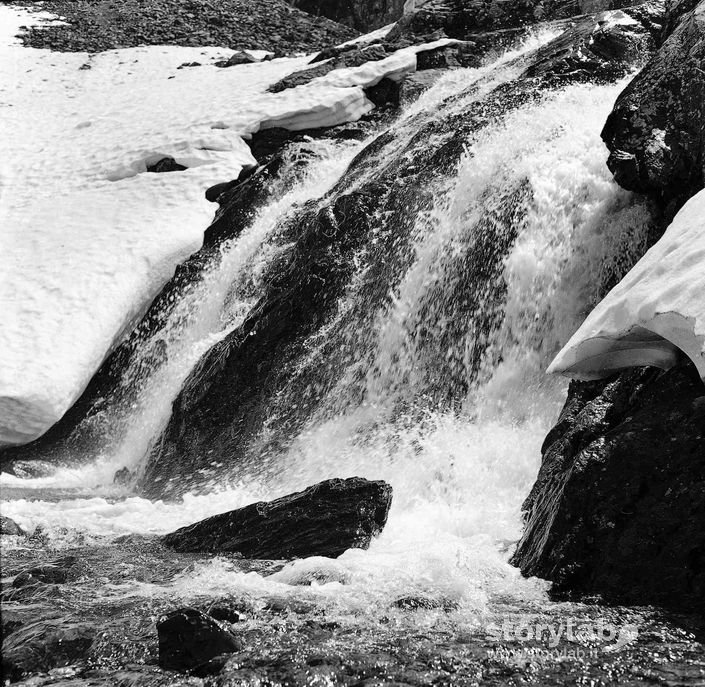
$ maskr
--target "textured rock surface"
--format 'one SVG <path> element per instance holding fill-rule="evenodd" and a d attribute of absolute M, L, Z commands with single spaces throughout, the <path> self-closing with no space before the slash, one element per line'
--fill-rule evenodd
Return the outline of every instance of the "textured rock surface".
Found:
<path fill-rule="evenodd" d="M 159 645 L 159 666 L 164 669 L 183 672 L 193 670 L 205 665 L 215 657 L 237 651 L 242 647 L 240 640 L 222 623 L 198 610 L 191 608 L 182 608 L 174 611 L 159 619 L 157 626 Z"/>
<path fill-rule="evenodd" d="M 220 0 L 213 2 L 206 0 L 122 0 L 116 3 L 109 0 L 50 0 L 42 4 L 43 10 L 55 13 L 66 19 L 70 26 L 51 26 L 31 29 L 22 37 L 26 45 L 56 50 L 94 52 L 143 45 L 178 45 L 193 46 L 212 45 L 238 49 L 258 49 L 281 52 L 310 51 L 353 38 L 357 34 L 354 30 L 322 17 L 314 17 L 292 7 L 282 0 Z"/>
<path fill-rule="evenodd" d="M 395 21 L 403 15 L 405 0 L 287 0 L 294 6 L 312 15 L 326 17 L 336 22 L 350 26 L 364 33 L 387 25 Z"/>
<path fill-rule="evenodd" d="M 649 603 L 705 611 L 705 389 L 692 365 L 683 365 L 666 372 L 650 368 L 633 369 L 607 382 L 572 383 L 564 411 L 544 443 L 542 464 L 536 483 L 525 503 L 526 529 L 512 561 L 527 575 L 535 575 L 553 581 L 555 591 L 602 595 L 610 601 L 643 605 Z"/>
<path fill-rule="evenodd" d="M 618 183 L 628 189 L 652 195 L 671 207 L 673 212 L 704 185 L 705 108 L 705 2 L 701 2 L 694 11 L 680 16 L 676 11 L 671 16 L 674 30 L 651 61 L 619 97 L 603 131 L 603 137 L 610 151 L 608 165 Z"/>
<path fill-rule="evenodd" d="M 179 551 L 230 552 L 238 553 L 247 558 L 276 559 L 300 558 L 314 556 L 338 557 L 349 548 L 367 548 L 372 538 L 380 533 L 385 525 L 392 498 L 392 488 L 382 481 L 370 481 L 360 478 L 345 479 L 332 479 L 312 486 L 303 491 L 268 502 L 259 502 L 237 510 L 215 516 L 165 536 L 163 543 Z"/>

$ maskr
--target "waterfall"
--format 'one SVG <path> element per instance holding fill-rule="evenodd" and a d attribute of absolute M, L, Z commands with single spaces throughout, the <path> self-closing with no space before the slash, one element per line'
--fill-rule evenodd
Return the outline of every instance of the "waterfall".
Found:
<path fill-rule="evenodd" d="M 650 215 L 641 203 L 615 185 L 605 165 L 607 154 L 598 133 L 622 84 L 569 86 L 509 113 L 500 124 L 486 128 L 468 147 L 456 171 L 439 180 L 434 206 L 418 215 L 409 237 L 408 258 L 395 263 L 378 300 L 369 300 L 369 269 L 361 264 L 340 302 L 335 318 L 308 340 L 299 368 L 303 376 L 335 348 L 341 350 L 336 379 L 302 429 L 270 460 L 249 464 L 226 479 L 215 455 L 216 478 L 204 468 L 198 495 L 188 493 L 180 503 L 153 502 L 103 486 L 121 466 L 135 468 L 168 419 L 171 403 L 199 356 L 240 324 L 257 296 L 261 279 L 286 247 L 276 229 L 303 202 L 323 195 L 365 144 L 328 145 L 305 179 L 261 211 L 242 235 L 226 244 L 204 278 L 178 306 L 164 329 L 145 345 L 127 379 L 142 387 L 134 409 L 116 409 L 116 420 L 126 426 L 118 447 L 79 470 L 64 470 L 45 480 L 23 481 L 23 488 L 81 487 L 86 498 L 53 503 L 20 499 L 8 503 L 5 513 L 23 523 L 40 523 L 61 542 L 77 527 L 86 536 L 164 532 L 208 515 L 298 489 L 323 478 L 357 475 L 388 480 L 396 492 L 388 526 L 368 552 L 349 551 L 334 565 L 350 578 L 338 603 L 350 610 L 410 589 L 431 591 L 481 612 L 495 597 L 542 598 L 540 583 L 523 581 L 507 563 L 507 550 L 520 534 L 520 505 L 536 474 L 543 437 L 559 412 L 565 382 L 544 377 L 545 366 L 603 293 L 644 250 Z M 488 68 L 451 72 L 399 117 L 391 147 L 411 138 L 443 99 L 456 98 L 458 111 L 521 71 L 520 50 Z M 169 592 L 186 595 L 240 585 L 255 592 L 287 581 L 281 577 L 253 580 L 220 560 L 202 564 L 188 579 L 180 579 Z M 255 454 L 279 438 L 276 411 L 250 452 Z M 489 259 L 498 261 L 502 269 L 484 278 Z M 489 238 L 499 236 L 505 248 L 489 244 Z M 159 366 L 140 364 L 156 358 L 167 361 Z M 16 487 L 19 481 L 8 477 L 5 486 Z"/>

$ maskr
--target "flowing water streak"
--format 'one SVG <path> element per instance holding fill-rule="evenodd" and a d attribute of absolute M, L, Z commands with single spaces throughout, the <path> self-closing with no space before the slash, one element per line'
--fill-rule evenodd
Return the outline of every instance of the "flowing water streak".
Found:
<path fill-rule="evenodd" d="M 76 503 L 10 502 L 6 512 L 27 527 L 50 522 L 58 530 L 63 524 L 106 535 L 128 532 L 161 532 L 260 498 L 275 496 L 327 477 L 357 474 L 389 480 L 396 492 L 388 526 L 368 552 L 349 551 L 335 562 L 297 561 L 270 579 L 238 572 L 224 559 L 203 563 L 168 589 L 142 586 L 140 594 L 192 596 L 236 589 L 257 597 L 275 592 L 315 597 L 346 611 L 375 613 L 397 595 L 417 592 L 452 599 L 469 618 L 484 614 L 495 599 L 542 600 L 542 584 L 522 579 L 506 562 L 508 549 L 520 533 L 519 507 L 536 472 L 541 442 L 557 411 L 563 383 L 545 380 L 542 372 L 549 358 L 583 316 L 612 275 L 603 267 L 627 245 L 642 246 L 648 213 L 614 185 L 605 166 L 606 152 L 599 138 L 599 130 L 622 84 L 611 86 L 574 86 L 546 97 L 545 102 L 511 113 L 502 125 L 481 134 L 432 212 L 419 218 L 414 262 L 392 295 L 391 306 L 377 313 L 377 328 L 369 337 L 374 362 L 367 375 L 365 401 L 334 418 L 319 416 L 295 442 L 277 483 L 254 482 L 204 496 L 187 496 L 182 504 L 151 503 L 134 497 L 114 504 L 98 498 Z M 473 232 L 499 190 L 526 183 L 531 188 L 531 199 L 518 236 L 503 266 L 506 300 L 502 325 L 493 332 L 477 386 L 469 388 L 462 412 L 421 410 L 421 420 L 395 417 L 389 412 L 401 396 L 412 404 L 428 382 L 427 368 L 448 352 L 429 348 L 418 335 L 421 325 L 442 321 L 442 314 L 426 307 L 431 290 L 464 284 L 454 271 L 460 263 L 456 251 Z M 304 590 L 287 586 L 293 580 L 311 573 L 313 567 L 329 582 Z M 444 97 L 462 84 L 457 72 L 436 87 Z M 459 341 L 453 355 L 462 362 L 467 341 Z M 439 94 L 434 88 L 423 98 L 430 109 Z M 399 124 L 411 129 L 413 106 Z"/>

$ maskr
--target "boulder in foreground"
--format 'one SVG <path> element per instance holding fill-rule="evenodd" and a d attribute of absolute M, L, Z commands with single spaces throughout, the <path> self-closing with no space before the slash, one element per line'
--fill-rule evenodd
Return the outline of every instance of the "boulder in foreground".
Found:
<path fill-rule="evenodd" d="M 179 551 L 218 552 L 238 553 L 247 558 L 286 559 L 320 556 L 335 558 L 351 548 L 368 548 L 372 538 L 380 533 L 385 525 L 392 498 L 392 487 L 386 483 L 356 477 L 347 479 L 330 479 L 312 486 L 303 491 L 282 497 L 270 502 L 258 502 L 233 511 L 217 515 L 164 536 L 165 544 Z"/>

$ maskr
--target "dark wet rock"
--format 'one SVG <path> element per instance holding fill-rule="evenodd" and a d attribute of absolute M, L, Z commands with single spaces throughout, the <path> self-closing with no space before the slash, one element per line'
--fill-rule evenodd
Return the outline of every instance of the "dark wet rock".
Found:
<path fill-rule="evenodd" d="M 184 608 L 173 611 L 159 619 L 157 626 L 159 645 L 159 664 L 162 669 L 184 672 L 206 667 L 209 662 L 219 656 L 239 651 L 242 647 L 241 641 L 222 623 L 196 609 Z"/>
<path fill-rule="evenodd" d="M 164 543 L 178 551 L 231 552 L 240 554 L 246 558 L 287 559 L 320 556 L 335 558 L 351 548 L 368 548 L 372 538 L 380 533 L 385 525 L 392 497 L 392 488 L 384 482 L 352 478 L 327 480 L 312 486 L 303 491 L 268 502 L 259 502 L 234 511 L 214 516 L 191 526 L 179 529 L 163 538 Z"/>
<path fill-rule="evenodd" d="M 2 673 L 4 678 L 12 682 L 20 680 L 28 674 L 46 672 L 53 669 L 71 665 L 84 659 L 88 654 L 99 632 L 99 628 L 94 624 L 67 617 L 59 619 L 45 620 L 26 624 L 5 638 L 2 647 Z"/>
<path fill-rule="evenodd" d="M 202 66 L 202 64 L 198 62 L 194 61 L 193 62 L 189 62 L 183 63 L 176 68 L 180 70 L 180 69 L 189 68 Z"/>
<path fill-rule="evenodd" d="M 257 171 L 258 167 L 244 167 L 241 171 L 237 179 L 213 185 L 206 190 L 205 195 L 206 199 L 210 202 L 219 202 L 219 199 L 228 191 L 232 190 L 252 176 Z"/>
<path fill-rule="evenodd" d="M 400 102 L 401 82 L 386 78 L 384 78 L 375 85 L 364 89 L 367 98 L 378 108 L 390 107 L 395 108 L 399 108 Z"/>
<path fill-rule="evenodd" d="M 634 64 L 643 63 L 652 52 L 659 29 L 654 22 L 661 14 L 662 6 L 658 1 L 625 10 L 606 13 L 595 18 L 589 17 L 578 19 L 562 35 L 539 50 L 537 59 L 526 72 L 535 75 L 550 71 L 557 86 L 566 75 L 572 80 L 583 78 L 589 81 L 613 81 L 629 73 Z"/>
<path fill-rule="evenodd" d="M 165 157 L 152 164 L 147 166 L 147 172 L 156 173 L 164 173 L 187 170 L 187 167 L 178 163 L 171 157 Z"/>
<path fill-rule="evenodd" d="M 544 442 L 542 464 L 534 487 L 525 503 L 526 528 L 512 561 L 527 575 L 535 575 L 552 581 L 557 594 L 599 594 L 611 601 L 634 604 L 654 604 L 701 611 L 705 610 L 705 402 L 705 387 L 691 364 L 682 365 L 666 372 L 650 368 L 636 368 L 606 382 L 572 382 L 566 404 L 557 424 Z"/>
<path fill-rule="evenodd" d="M 313 66 L 303 70 L 296 71 L 288 75 L 268 88 L 270 92 L 276 93 L 308 83 L 315 78 L 322 76 L 335 69 L 354 67 L 359 66 L 368 62 L 381 60 L 389 55 L 383 46 L 379 44 L 373 44 L 368 46 L 352 50 L 342 51 L 336 56 L 325 62 L 318 62 Z"/>
<path fill-rule="evenodd" d="M 687 16 L 692 11 L 700 4 L 701 0 L 666 0 L 666 9 L 663 23 L 662 42 L 664 42 L 675 30 L 680 24 L 683 18 Z"/>
<path fill-rule="evenodd" d="M 292 5 L 312 15 L 326 17 L 336 22 L 350 26 L 361 32 L 365 33 L 392 23 L 402 16 L 405 0 L 287 0 Z"/>
<path fill-rule="evenodd" d="M 68 581 L 73 567 L 79 560 L 74 556 L 66 556 L 51 563 L 32 567 L 22 571 L 17 575 L 13 581 L 13 587 L 18 588 L 42 584 L 63 584 Z"/>
<path fill-rule="evenodd" d="M 135 476 L 131 470 L 127 467 L 123 467 L 115 472 L 113 479 L 114 484 L 122 486 L 126 486 L 130 484 L 133 480 Z"/>
<path fill-rule="evenodd" d="M 627 189 L 647 194 L 659 200 L 674 214 L 681 205 L 704 186 L 705 162 L 705 2 L 701 2 L 695 10 L 680 17 L 677 26 L 650 62 L 634 79 L 619 97 L 601 135 L 610 150 L 608 165 L 618 183 Z"/>
<path fill-rule="evenodd" d="M 230 623 L 236 623 L 244 621 L 248 616 L 252 614 L 253 610 L 251 606 L 245 602 L 239 602 L 230 600 L 216 601 L 208 607 L 205 612 L 210 616 L 218 621 Z"/>
<path fill-rule="evenodd" d="M 8 517 L 0 515 L 0 535 L 15 536 L 22 536 L 26 534 L 15 521 Z"/>
<path fill-rule="evenodd" d="M 250 54 L 243 51 L 237 51 L 227 59 L 214 62 L 216 67 L 227 68 L 244 64 L 248 64 L 258 62 L 258 60 Z"/>

